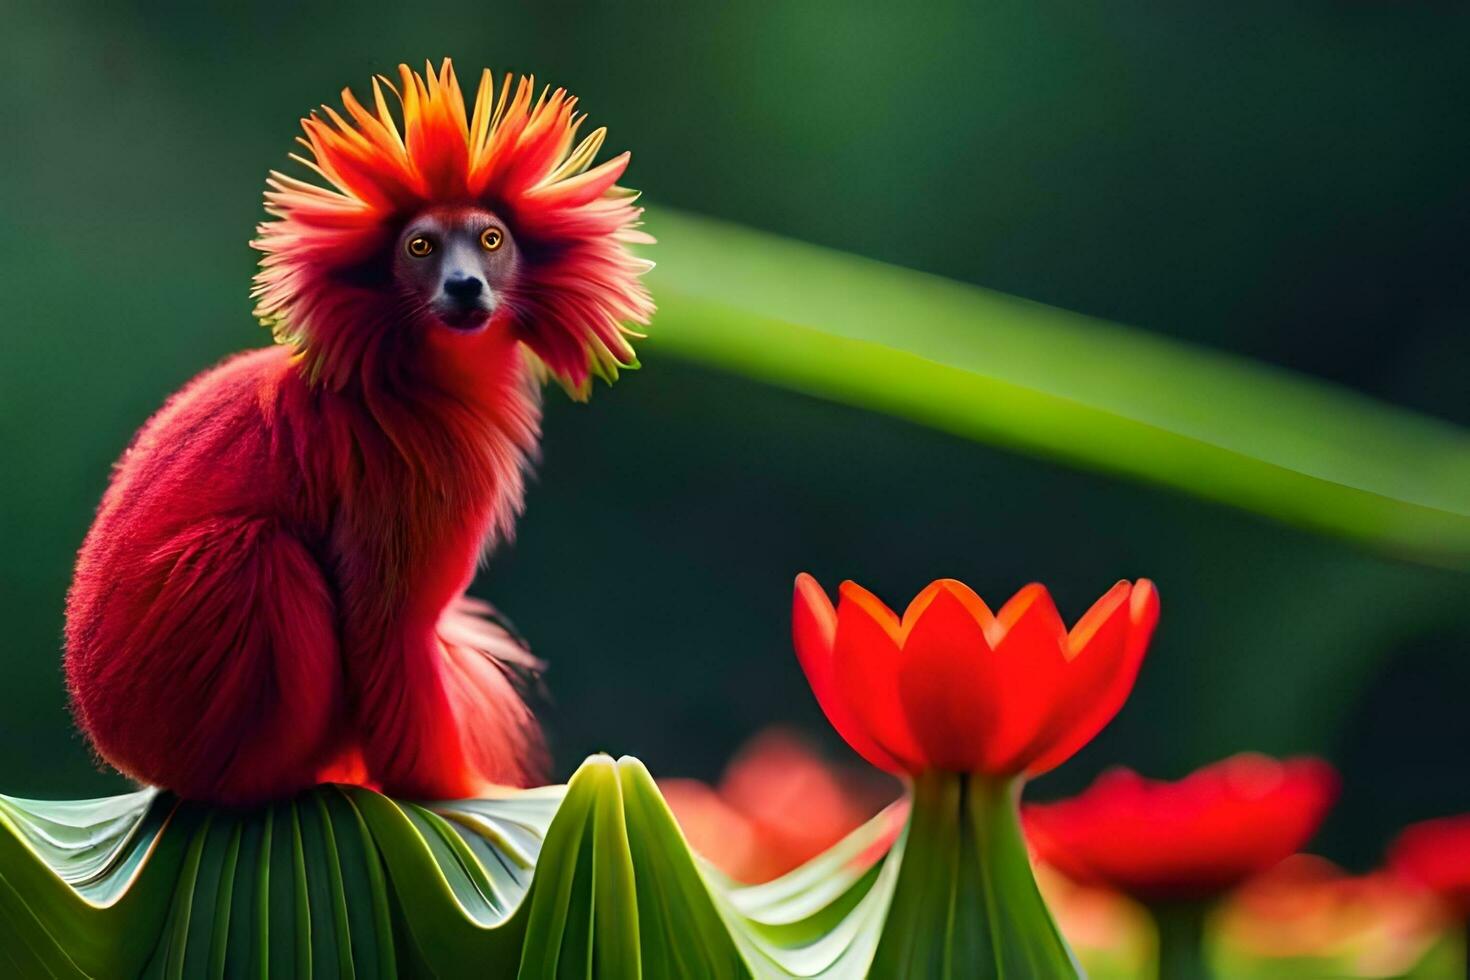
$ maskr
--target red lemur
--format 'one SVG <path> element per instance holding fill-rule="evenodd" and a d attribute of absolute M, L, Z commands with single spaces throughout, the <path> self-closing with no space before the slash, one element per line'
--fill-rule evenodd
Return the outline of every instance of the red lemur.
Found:
<path fill-rule="evenodd" d="M 481 555 L 512 529 L 539 437 L 539 381 L 549 375 L 584 397 L 593 374 L 610 381 L 635 361 L 628 339 L 654 310 L 629 243 L 646 242 L 634 193 L 618 186 L 628 154 L 591 166 L 605 131 L 575 139 L 584 117 L 564 90 L 536 94 L 532 80 L 505 78 L 498 92 L 487 70 L 469 114 L 450 63 L 421 75 L 401 66 L 398 85 L 375 79 L 371 110 L 344 90 L 345 117 L 327 106 L 303 121 L 306 164 L 322 183 L 271 173 L 255 247 L 264 253 L 254 291 L 257 317 L 273 329 L 278 345 L 239 354 L 193 380 L 148 421 L 119 461 L 79 557 L 67 609 L 65 666 L 77 718 L 103 758 L 131 777 L 197 799 L 237 805 L 285 796 L 325 780 L 355 781 L 410 798 L 461 797 L 536 778 L 540 732 L 514 685 L 512 665 L 529 657 L 463 596 Z M 402 128 L 383 95 L 385 87 L 398 97 Z"/>

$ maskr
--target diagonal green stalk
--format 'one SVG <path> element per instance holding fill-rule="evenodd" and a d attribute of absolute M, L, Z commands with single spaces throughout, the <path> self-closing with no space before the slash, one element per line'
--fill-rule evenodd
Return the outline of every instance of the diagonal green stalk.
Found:
<path fill-rule="evenodd" d="M 670 354 L 814 396 L 889 414 L 966 438 L 1163 485 L 1420 561 L 1463 569 L 1470 567 L 1470 431 L 1302 377 L 1066 311 L 675 210 L 650 208 L 647 224 L 660 240 L 648 282 L 659 305 L 656 328 L 642 350 L 645 357 Z"/>
<path fill-rule="evenodd" d="M 874 978 L 925 976 L 939 978 L 1030 978 L 1036 980 L 1078 977 L 1082 974 L 1055 925 L 1036 886 L 1020 826 L 1018 808 L 1020 780 L 931 771 L 914 779 L 912 814 L 901 845 L 901 868 L 870 974 Z"/>

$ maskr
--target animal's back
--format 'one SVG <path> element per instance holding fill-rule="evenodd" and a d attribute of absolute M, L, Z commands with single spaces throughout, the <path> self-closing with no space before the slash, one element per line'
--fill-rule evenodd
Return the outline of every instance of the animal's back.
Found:
<path fill-rule="evenodd" d="M 264 479 L 272 474 L 267 455 L 275 428 L 282 423 L 273 407 L 283 385 L 292 383 L 288 349 L 269 347 L 240 353 L 192 379 L 143 425 L 116 465 L 84 551 L 108 537 L 112 524 L 166 527 L 208 513 L 254 505 L 270 508 L 276 498 Z"/>
<path fill-rule="evenodd" d="M 190 794 L 246 801 L 256 796 L 255 785 L 310 784 L 333 750 L 326 735 L 340 710 L 334 598 L 311 543 L 290 510 L 299 481 L 281 386 L 295 383 L 286 349 L 271 348 L 239 355 L 194 380 L 146 424 L 121 459 L 81 552 L 67 611 L 66 673 L 80 720 L 109 759 L 134 776 Z"/>
<path fill-rule="evenodd" d="M 273 507 L 264 459 L 271 429 L 260 408 L 262 397 L 278 386 L 287 363 L 281 348 L 267 348 L 236 355 L 191 380 L 142 426 L 115 465 L 92 526 L 80 550 L 67 610 L 68 660 L 85 648 L 108 601 L 171 536 L 204 518 Z"/>

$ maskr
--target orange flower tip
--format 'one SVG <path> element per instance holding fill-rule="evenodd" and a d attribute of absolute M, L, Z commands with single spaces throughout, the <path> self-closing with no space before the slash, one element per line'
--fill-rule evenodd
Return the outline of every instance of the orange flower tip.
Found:
<path fill-rule="evenodd" d="M 798 644 L 806 639 L 804 628 L 809 623 L 818 627 L 823 645 L 830 645 L 832 633 L 835 629 L 836 614 L 830 599 L 815 578 L 805 572 L 796 577 L 793 596 L 795 625 Z"/>
<path fill-rule="evenodd" d="M 1142 578 L 1133 583 L 1130 598 L 1130 619 L 1135 623 L 1142 623 L 1152 620 L 1156 620 L 1159 613 L 1159 596 L 1157 588 L 1151 580 Z"/>
<path fill-rule="evenodd" d="M 980 617 L 989 644 L 993 647 L 998 647 L 1007 634 L 1022 621 L 1033 616 L 1039 616 L 1061 635 L 1065 635 L 1065 628 L 1048 589 L 1040 583 L 1032 582 L 1021 588 L 1002 604 L 992 617 Z"/>
<path fill-rule="evenodd" d="M 967 616 L 980 626 L 982 636 L 994 626 L 994 616 L 979 595 L 965 583 L 950 577 L 933 581 L 910 602 L 902 616 L 902 638 L 906 640 L 929 611 L 941 599 L 952 602 L 962 609 L 961 616 Z"/>
<path fill-rule="evenodd" d="M 837 589 L 839 603 L 844 602 L 856 602 L 860 604 L 871 604 L 884 605 L 881 601 L 868 590 L 851 579 L 841 581 Z"/>
<path fill-rule="evenodd" d="M 839 604 L 838 611 L 841 616 L 843 608 L 857 609 L 896 638 L 900 627 L 900 620 L 897 614 L 875 595 L 864 587 L 851 580 L 846 580 L 839 586 Z"/>

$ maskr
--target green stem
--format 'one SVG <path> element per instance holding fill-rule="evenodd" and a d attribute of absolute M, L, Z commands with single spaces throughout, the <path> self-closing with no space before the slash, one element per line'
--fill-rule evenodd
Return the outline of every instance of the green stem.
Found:
<path fill-rule="evenodd" d="M 894 851 L 902 865 L 870 973 L 870 977 L 1023 978 L 1034 980 L 1068 980 L 1082 976 L 1037 890 L 1019 821 L 1020 780 L 935 772 L 919 776 L 913 782 L 913 808 L 903 841 Z"/>
<path fill-rule="evenodd" d="M 1213 973 L 1208 961 L 1205 943 L 1205 923 L 1210 905 L 1203 901 L 1158 902 L 1150 906 L 1158 934 L 1158 980 L 1211 980 Z"/>

